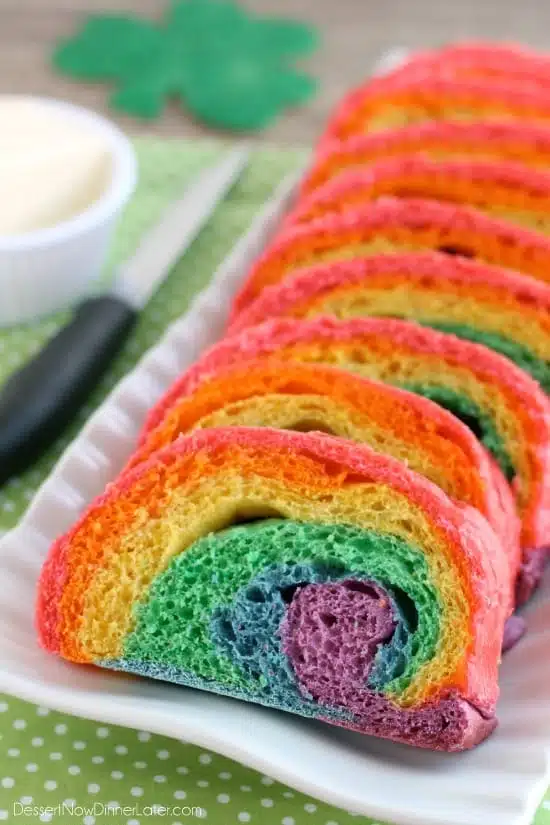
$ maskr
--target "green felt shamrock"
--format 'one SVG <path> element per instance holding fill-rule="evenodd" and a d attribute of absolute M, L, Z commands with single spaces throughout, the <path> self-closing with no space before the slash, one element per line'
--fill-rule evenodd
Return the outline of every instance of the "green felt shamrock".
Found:
<path fill-rule="evenodd" d="M 313 50 L 317 41 L 315 31 L 307 25 L 291 20 L 262 18 L 251 15 L 234 3 L 223 0 L 181 0 L 173 3 L 164 20 L 157 24 L 133 16 L 107 15 L 89 17 L 80 32 L 57 48 L 53 56 L 54 65 L 62 72 L 81 79 L 115 81 L 115 88 L 110 101 L 114 107 L 144 118 L 157 117 L 169 95 L 179 97 L 195 115 L 211 125 L 240 130 L 254 130 L 267 126 L 283 108 L 305 102 L 314 92 L 316 85 L 313 79 L 291 67 L 292 60 Z"/>

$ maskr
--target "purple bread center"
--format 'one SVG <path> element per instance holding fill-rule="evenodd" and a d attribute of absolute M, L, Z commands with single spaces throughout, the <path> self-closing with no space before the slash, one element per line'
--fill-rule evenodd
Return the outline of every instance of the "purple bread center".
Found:
<path fill-rule="evenodd" d="M 356 720 L 342 723 L 344 727 L 394 739 L 408 744 L 435 749 L 458 750 L 471 747 L 486 737 L 496 724 L 495 718 L 485 718 L 465 700 L 451 693 L 420 706 L 404 708 L 395 705 L 389 697 L 368 687 L 367 681 L 379 645 L 389 643 L 395 631 L 396 621 L 387 595 L 375 582 L 345 580 L 340 582 L 305 585 L 296 591 L 281 627 L 283 650 L 290 660 L 300 687 L 322 705 L 333 707 L 345 707 L 354 714 Z"/>
<path fill-rule="evenodd" d="M 298 679 L 316 699 L 333 704 L 347 703 L 344 695 L 351 686 L 364 690 L 379 645 L 389 641 L 392 637 L 396 626 L 390 601 L 383 589 L 373 582 L 345 580 L 341 582 L 306 585 L 297 591 L 290 605 L 285 622 L 285 652 L 291 661 Z"/>

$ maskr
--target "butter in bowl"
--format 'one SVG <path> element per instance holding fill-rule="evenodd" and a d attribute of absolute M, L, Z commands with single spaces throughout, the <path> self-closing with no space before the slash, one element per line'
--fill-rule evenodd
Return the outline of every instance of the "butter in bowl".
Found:
<path fill-rule="evenodd" d="M 73 304 L 86 295 L 103 267 L 115 225 L 136 184 L 137 166 L 134 152 L 130 142 L 117 127 L 94 113 L 64 102 L 25 96 L 0 95 L 0 326 L 30 321 Z"/>

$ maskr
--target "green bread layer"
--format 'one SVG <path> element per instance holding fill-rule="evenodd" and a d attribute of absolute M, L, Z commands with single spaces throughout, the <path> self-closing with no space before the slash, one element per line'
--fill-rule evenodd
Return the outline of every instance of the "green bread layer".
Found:
<path fill-rule="evenodd" d="M 430 327 L 485 346 L 507 357 L 523 370 L 529 374 L 539 383 L 546 393 L 550 395 L 550 364 L 534 354 L 526 347 L 498 333 L 478 329 L 468 325 L 449 322 L 422 322 L 424 326 Z"/>
<path fill-rule="evenodd" d="M 265 520 L 246 525 L 236 526 L 200 539 L 173 560 L 168 567 L 152 584 L 145 602 L 134 606 L 135 628 L 125 641 L 123 659 L 164 665 L 246 691 L 263 689 L 265 685 L 237 667 L 216 642 L 214 630 L 220 612 L 230 607 L 259 574 L 284 565 L 306 564 L 337 572 L 343 577 L 376 580 L 382 587 L 401 592 L 415 607 L 418 625 L 410 637 L 409 655 L 400 675 L 385 685 L 384 693 L 400 695 L 421 665 L 433 657 L 438 643 L 441 608 L 438 595 L 431 581 L 425 557 L 419 549 L 395 536 L 381 534 L 346 525 L 325 525 L 284 520 Z"/>
<path fill-rule="evenodd" d="M 508 481 L 512 481 L 516 474 L 514 466 L 506 448 L 504 441 L 497 429 L 491 416 L 486 412 L 470 398 L 444 386 L 419 383 L 405 383 L 400 385 L 402 388 L 429 399 L 451 412 L 472 430 L 478 439 L 494 457 Z"/>

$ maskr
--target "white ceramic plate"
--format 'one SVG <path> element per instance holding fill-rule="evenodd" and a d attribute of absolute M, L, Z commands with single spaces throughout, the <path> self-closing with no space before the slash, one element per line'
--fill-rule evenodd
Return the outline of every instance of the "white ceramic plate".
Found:
<path fill-rule="evenodd" d="M 550 603 L 545 603 L 546 586 L 528 611 L 530 635 L 507 656 L 502 668 L 502 696 L 498 710 L 501 724 L 496 734 L 476 751 L 457 755 L 433 754 L 369 738 L 257 706 L 167 684 L 115 674 L 91 667 L 71 666 L 38 648 L 32 619 L 37 575 L 51 541 L 73 523 L 85 506 L 121 468 L 133 448 L 146 411 L 184 368 L 224 330 L 226 309 L 243 273 L 242 257 L 259 225 L 276 223 L 281 209 L 269 204 L 236 251 L 189 310 L 112 393 L 67 451 L 39 492 L 21 524 L 0 542 L 0 689 L 22 698 L 73 714 L 181 738 L 216 751 L 258 769 L 302 791 L 352 811 L 403 825 L 528 825 L 548 784 L 549 770 L 546 747 L 550 740 Z M 292 181 L 282 186 L 290 193 Z"/>

